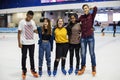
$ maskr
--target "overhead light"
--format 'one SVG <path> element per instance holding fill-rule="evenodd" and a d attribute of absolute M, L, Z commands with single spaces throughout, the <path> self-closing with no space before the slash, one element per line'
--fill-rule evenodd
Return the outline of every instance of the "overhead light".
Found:
<path fill-rule="evenodd" d="M 113 8 L 111 8 L 110 11 L 113 11 Z"/>
<path fill-rule="evenodd" d="M 68 12 L 68 11 L 64 13 L 66 14 L 70 13 Z"/>
<path fill-rule="evenodd" d="M 66 14 L 73 13 L 74 13 L 73 10 L 70 10 L 65 12 Z"/>
<path fill-rule="evenodd" d="M 73 13 L 75 12 L 71 12 L 69 13 Z"/>
<path fill-rule="evenodd" d="M 50 12 L 50 15 L 53 15 L 53 12 Z"/>
<path fill-rule="evenodd" d="M 70 10 L 70 13 L 74 13 L 73 10 Z"/>
<path fill-rule="evenodd" d="M 105 10 L 101 9 L 100 8 L 100 12 L 103 12 Z"/>
<path fill-rule="evenodd" d="M 105 10 L 105 11 L 109 11 L 107 7 Z"/>
<path fill-rule="evenodd" d="M 68 16 L 66 15 L 68 14 L 64 13 L 65 16 Z"/>

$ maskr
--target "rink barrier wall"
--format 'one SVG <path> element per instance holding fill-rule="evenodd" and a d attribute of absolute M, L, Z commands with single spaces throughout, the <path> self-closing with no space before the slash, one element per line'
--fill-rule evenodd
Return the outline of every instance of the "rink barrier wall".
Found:
<path fill-rule="evenodd" d="M 109 27 L 105 27 L 104 30 L 105 33 L 113 33 L 113 26 L 107 26 Z M 101 33 L 102 28 L 99 26 L 95 26 L 94 29 L 95 31 L 93 32 Z M 116 33 L 120 33 L 120 26 L 116 26 Z"/>
<path fill-rule="evenodd" d="M 0 33 L 14 33 L 18 32 L 18 28 L 0 28 Z"/>
<path fill-rule="evenodd" d="M 17 33 L 18 32 L 18 28 L 17 27 L 15 28 L 0 28 L 0 33 Z M 109 33 L 113 33 L 113 26 L 108 26 L 110 27 L 105 27 L 105 28 L 104 32 Z M 101 28 L 98 26 L 96 26 L 94 27 L 95 31 L 93 32 L 100 33 L 101 32 Z M 116 33 L 120 33 L 120 26 L 117 26 L 116 29 Z"/>

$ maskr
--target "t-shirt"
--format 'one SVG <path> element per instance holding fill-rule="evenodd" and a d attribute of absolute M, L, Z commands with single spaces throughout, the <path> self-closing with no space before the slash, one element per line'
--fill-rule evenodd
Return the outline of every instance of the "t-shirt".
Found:
<path fill-rule="evenodd" d="M 18 30 L 22 31 L 21 32 L 21 43 L 24 45 L 30 45 L 35 44 L 34 34 L 34 30 L 38 29 L 37 28 L 34 21 L 32 20 L 28 22 L 24 19 L 19 22 Z"/>
<path fill-rule="evenodd" d="M 62 27 L 64 28 L 56 28 L 55 31 L 55 39 L 56 43 L 67 43 L 68 41 L 67 31 L 66 28 Z"/>
<path fill-rule="evenodd" d="M 46 29 L 45 29 L 43 34 L 42 35 L 42 40 L 50 40 L 51 35 L 46 33 L 49 31 Z"/>

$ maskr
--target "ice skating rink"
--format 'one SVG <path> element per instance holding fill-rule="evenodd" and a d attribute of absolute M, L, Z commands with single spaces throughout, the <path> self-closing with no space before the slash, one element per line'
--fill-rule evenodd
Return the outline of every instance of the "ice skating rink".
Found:
<path fill-rule="evenodd" d="M 110 33 L 106 33 L 105 36 L 101 36 L 101 34 L 99 33 L 95 33 L 95 38 L 96 40 L 95 45 L 95 49 L 97 65 L 97 73 L 95 77 L 92 76 L 91 71 L 91 66 L 89 52 L 87 52 L 87 59 L 86 70 L 84 74 L 80 76 L 76 75 L 73 72 L 71 75 L 67 74 L 66 76 L 62 74 L 61 69 L 61 64 L 59 64 L 58 71 L 57 75 L 55 77 L 51 76 L 51 77 L 48 76 L 46 71 L 47 69 L 46 65 L 46 61 L 44 57 L 43 72 L 43 73 L 42 77 L 37 78 L 33 78 L 33 77 L 30 72 L 29 57 L 28 55 L 27 62 L 27 68 L 28 70 L 26 80 L 120 80 L 120 34 L 116 34 L 116 37 L 112 37 L 112 34 Z M 0 33 L 0 80 L 22 80 L 21 77 L 21 51 L 19 47 L 18 49 L 17 40 L 17 33 Z M 35 63 L 36 69 L 38 72 L 38 46 L 37 42 L 38 38 L 36 34 L 36 39 L 35 56 Z M 53 71 L 53 64 L 55 57 L 55 44 L 54 46 L 54 50 L 51 54 L 51 60 L 52 62 L 51 65 Z M 69 52 L 67 56 L 66 67 L 67 72 L 69 68 Z M 75 68 L 75 60 L 75 56 L 74 59 L 74 66 Z"/>

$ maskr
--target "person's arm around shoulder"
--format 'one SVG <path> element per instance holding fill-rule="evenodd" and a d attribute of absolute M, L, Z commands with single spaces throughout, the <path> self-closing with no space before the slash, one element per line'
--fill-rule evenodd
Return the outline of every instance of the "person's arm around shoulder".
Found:
<path fill-rule="evenodd" d="M 39 38 L 42 38 L 42 31 L 41 26 L 36 28 L 38 29 L 37 30 Z"/>
<path fill-rule="evenodd" d="M 52 31 L 50 41 L 51 47 L 51 51 L 53 51 L 53 47 L 55 36 L 54 38 L 55 33 L 54 35 L 55 28 L 56 27 L 52 28 Z"/>

